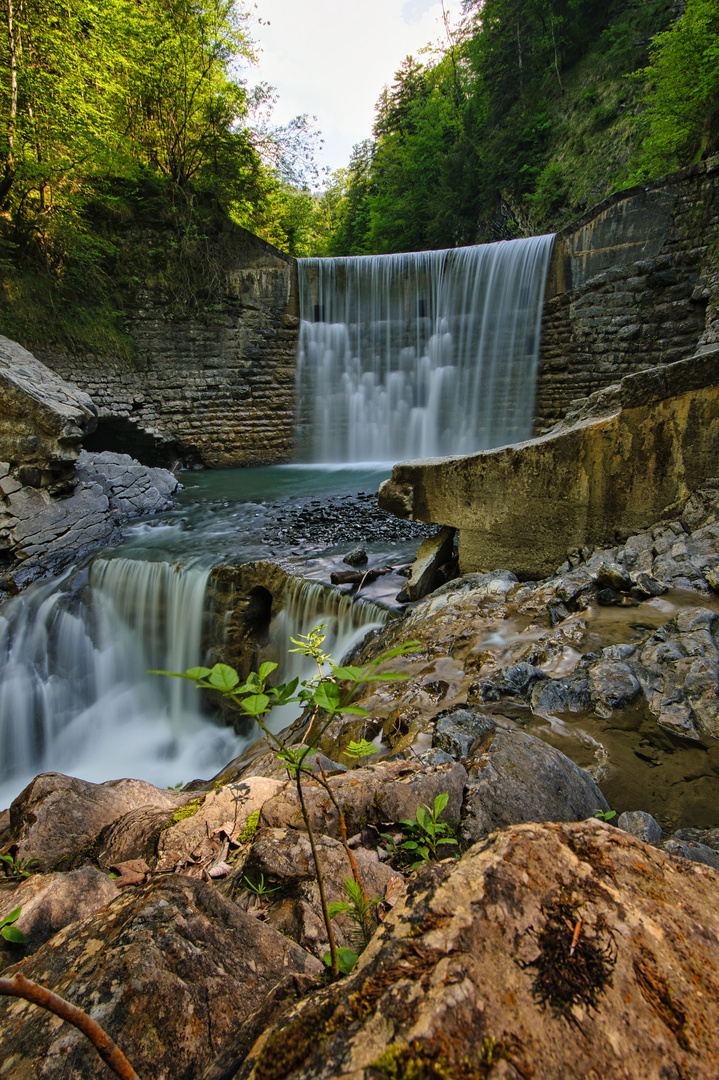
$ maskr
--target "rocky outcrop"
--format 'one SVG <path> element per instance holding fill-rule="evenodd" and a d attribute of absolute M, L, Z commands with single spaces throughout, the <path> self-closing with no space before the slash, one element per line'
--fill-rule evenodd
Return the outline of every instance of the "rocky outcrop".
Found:
<path fill-rule="evenodd" d="M 95 915 L 65 928 L 22 965 L 22 974 L 45 985 L 98 1018 L 142 1076 L 165 1080 L 191 1080 L 199 1075 L 280 983 L 287 998 L 312 985 L 323 969 L 321 962 L 277 931 L 244 912 L 209 885 L 188 878 L 170 877 L 139 890 L 132 889 Z M 87 1080 L 107 1077 L 107 1068 L 78 1031 L 20 1000 L 0 999 L 0 1052 L 4 1080 Z M 14 968 L 5 969 L 2 976 L 10 976 Z"/>
<path fill-rule="evenodd" d="M 4 579 L 4 587 L 11 592 L 16 584 L 24 584 L 48 572 L 57 572 L 71 561 L 93 549 L 118 542 L 120 535 L 120 525 L 131 518 L 150 514 L 168 508 L 179 483 L 169 470 L 145 467 L 127 455 L 105 453 L 89 454 L 82 450 L 78 455 L 71 485 L 59 498 L 47 488 L 23 485 L 17 477 L 24 474 L 22 469 L 11 470 L 9 463 L 0 463 L 0 558 L 4 569 L 13 575 Z"/>
<path fill-rule="evenodd" d="M 459 528 L 459 563 L 462 574 L 504 565 L 524 579 L 544 577 L 566 557 L 567 549 L 612 543 L 646 529 L 673 508 L 680 511 L 691 493 L 714 476 L 719 448 L 719 349 L 710 353 L 627 377 L 620 385 L 589 400 L 581 414 L 541 438 L 460 458 L 432 459 L 395 465 L 392 477 L 380 487 L 379 504 L 399 516 L 437 522 Z"/>
<path fill-rule="evenodd" d="M 719 958 L 719 925 L 714 905 L 719 879 L 713 870 L 666 857 L 624 833 L 596 821 L 575 825 L 527 825 L 500 831 L 471 849 L 459 863 L 445 862 L 420 872 L 383 923 L 350 979 L 310 996 L 260 1037 L 239 1067 L 226 1075 L 241 1080 L 292 1078 L 435 1076 L 548 1080 L 564 1077 L 614 1076 L 638 1080 L 676 1074 L 707 1080 L 716 1075 L 716 1026 L 719 1021 L 719 990 L 714 975 Z"/>
<path fill-rule="evenodd" d="M 0 461 L 8 462 L 8 469 L 20 469 L 19 482 L 35 487 L 61 487 L 67 483 L 81 448 L 82 440 L 96 428 L 97 410 L 87 393 L 66 382 L 13 340 L 0 336 Z M 4 478 L 0 485 L 4 495 L 9 482 Z"/>
<path fill-rule="evenodd" d="M 13 925 L 26 936 L 25 953 L 34 952 L 58 931 L 68 925 L 83 919 L 104 907 L 121 894 L 110 876 L 91 866 L 86 865 L 77 870 L 67 873 L 34 874 L 22 882 L 17 889 L 7 893 L 0 893 L 0 922 L 16 908 L 21 907 L 20 915 Z M 11 949 L 7 949 L 4 959 L 12 961 Z"/>

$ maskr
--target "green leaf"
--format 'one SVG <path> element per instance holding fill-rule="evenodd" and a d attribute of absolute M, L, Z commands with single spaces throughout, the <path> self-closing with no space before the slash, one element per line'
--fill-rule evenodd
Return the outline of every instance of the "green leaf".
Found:
<path fill-rule="evenodd" d="M 343 752 L 345 756 L 354 757 L 363 757 L 370 756 L 378 752 L 374 744 L 368 741 L 363 738 L 358 742 L 351 740 L 348 745 L 344 748 Z"/>
<path fill-rule="evenodd" d="M 359 706 L 341 706 L 340 710 L 343 715 L 369 716 L 370 714 L 367 710 Z"/>
<path fill-rule="evenodd" d="M 0 930 L 0 935 L 6 940 L 14 944 L 25 944 L 27 941 L 25 934 L 15 926 L 3 926 Z"/>
<path fill-rule="evenodd" d="M 260 666 L 259 673 L 259 678 L 261 682 L 264 682 L 271 673 L 278 668 L 278 663 L 266 662 Z"/>
<path fill-rule="evenodd" d="M 18 907 L 12 911 L 0 921 L 0 927 L 4 927 L 16 921 L 20 914 L 22 909 L 21 907 Z"/>
<path fill-rule="evenodd" d="M 185 677 L 196 681 L 205 679 L 211 673 L 211 669 L 199 666 L 188 669 L 185 673 Z"/>
<path fill-rule="evenodd" d="M 395 657 L 407 654 L 418 650 L 424 647 L 420 641 L 416 640 L 411 640 L 384 653 L 378 658 L 371 662 L 373 666 Z"/>
<path fill-rule="evenodd" d="M 351 905 L 345 902 L 340 901 L 329 903 L 327 908 L 330 919 L 334 918 L 338 915 L 343 914 L 352 910 Z"/>
<path fill-rule="evenodd" d="M 313 695 L 313 700 L 316 705 L 329 712 L 333 712 L 337 710 L 339 706 L 340 698 L 339 690 L 335 683 L 326 681 L 320 683 L 315 689 Z"/>
<path fill-rule="evenodd" d="M 449 795 L 446 791 L 436 796 L 434 802 L 434 811 L 435 817 L 438 817 L 446 807 L 448 802 Z"/>
<path fill-rule="evenodd" d="M 349 681 L 358 682 L 363 680 L 363 676 L 366 669 L 361 667 L 351 666 L 344 666 L 342 667 L 332 667 L 333 677 L 340 681 Z"/>
<path fill-rule="evenodd" d="M 354 950 L 340 946 L 337 951 L 338 966 L 340 973 L 346 975 L 350 973 L 358 960 L 358 955 Z M 324 962 L 326 966 L 331 967 L 331 952 L 327 951 L 323 957 Z"/>
<path fill-rule="evenodd" d="M 231 691 L 238 685 L 240 681 L 236 671 L 230 666 L 223 664 L 216 664 L 211 670 L 206 680 L 214 687 L 223 691 Z"/>
<path fill-rule="evenodd" d="M 432 823 L 430 815 L 425 807 L 419 806 L 416 811 L 416 818 L 417 822 L 426 832 L 430 831 Z"/>
<path fill-rule="evenodd" d="M 285 704 L 293 700 L 300 700 L 293 697 L 299 682 L 297 677 L 287 684 L 282 684 L 274 689 L 270 688 L 270 693 L 274 694 L 275 700 L 274 704 L 278 706 Z"/>
<path fill-rule="evenodd" d="M 255 716 L 260 715 L 266 712 L 270 704 L 270 697 L 264 694 L 255 694 L 241 700 L 240 704 L 243 710 L 249 715 Z"/>

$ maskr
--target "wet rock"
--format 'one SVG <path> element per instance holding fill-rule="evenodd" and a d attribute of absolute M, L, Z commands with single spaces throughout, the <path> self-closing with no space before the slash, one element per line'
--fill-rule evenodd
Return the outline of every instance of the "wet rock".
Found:
<path fill-rule="evenodd" d="M 419 547 L 415 560 L 410 569 L 410 575 L 402 591 L 401 595 L 410 601 L 418 600 L 427 595 L 432 590 L 438 568 L 447 562 L 452 554 L 455 532 L 453 528 L 445 526 L 434 536 L 423 540 Z"/>
<path fill-rule="evenodd" d="M 437 795 L 447 792 L 450 798 L 441 818 L 448 822 L 458 820 L 460 814 L 466 771 L 461 764 L 443 765 L 425 769 L 420 762 L 392 761 L 351 770 L 344 774 L 331 778 L 329 782 L 336 800 L 343 810 L 349 836 L 353 835 L 366 825 L 399 822 L 405 819 L 414 819 L 417 807 L 421 805 L 432 806 Z M 277 828 L 288 827 L 305 830 L 295 786 L 289 785 L 263 805 L 260 821 L 262 825 Z M 317 834 L 337 838 L 340 834 L 339 816 L 329 797 L 320 786 L 309 782 L 304 785 L 304 797 L 312 826 Z"/>
<path fill-rule="evenodd" d="M 652 815 L 642 811 L 623 812 L 616 821 L 616 826 L 632 835 L 638 839 L 650 844 L 659 844 L 663 839 L 663 832 L 660 825 Z"/>
<path fill-rule="evenodd" d="M 16 845 L 18 857 L 25 859 L 34 858 L 38 860 L 40 870 L 62 868 L 75 859 L 97 838 L 104 827 L 131 810 L 140 807 L 175 810 L 189 801 L 190 795 L 173 791 L 163 791 L 144 781 L 121 779 L 97 785 L 58 773 L 47 773 L 37 776 L 10 805 L 10 825 L 4 846 Z"/>
<path fill-rule="evenodd" d="M 458 706 L 437 715 L 433 736 L 433 746 L 441 749 L 457 761 L 467 757 L 476 740 L 497 726 L 497 720 L 477 710 L 462 706 Z"/>
<path fill-rule="evenodd" d="M 627 570 L 622 566 L 615 562 L 603 562 L 597 571 L 596 576 L 597 585 L 602 589 L 609 589 L 619 593 L 630 590 L 632 582 L 631 578 Z"/>
<path fill-rule="evenodd" d="M 549 677 L 543 670 L 529 663 L 524 662 L 503 668 L 498 674 L 480 684 L 479 691 L 480 700 L 484 702 L 493 702 L 508 698 L 520 699 L 526 697 L 536 682 L 545 680 Z"/>
<path fill-rule="evenodd" d="M 699 606 L 683 609 L 665 625 L 653 633 L 631 661 L 631 667 L 640 683 L 650 711 L 659 725 L 684 738 L 697 739 L 708 736 L 719 737 L 719 700 L 715 691 L 719 681 L 719 651 L 717 644 L 719 633 L 719 621 L 715 613 Z"/>
<path fill-rule="evenodd" d="M 85 918 L 104 907 L 119 895 L 119 890 L 110 877 L 90 865 L 68 873 L 35 874 L 21 883 L 17 890 L 9 894 L 0 894 L 0 920 L 17 907 L 23 910 L 14 925 L 28 937 L 25 953 L 34 952 L 60 929 Z"/>
<path fill-rule="evenodd" d="M 442 586 L 435 591 L 435 595 L 473 592 L 478 600 L 488 597 L 505 597 L 518 582 L 518 578 L 510 571 L 501 569 L 492 572 L 480 574 L 481 573 L 466 574 Z"/>
<path fill-rule="evenodd" d="M 107 497 L 110 509 L 121 522 L 135 517 L 149 515 L 169 508 L 172 502 L 172 496 L 181 486 L 172 472 L 166 469 L 147 467 L 126 454 L 107 452 L 89 453 L 83 450 L 79 456 L 76 468 L 77 478 L 88 484 L 97 484 Z"/>
<path fill-rule="evenodd" d="M 619 830 L 590 820 L 575 825 L 527 825 L 501 831 L 471 849 L 459 862 L 446 862 L 420 870 L 377 932 L 352 975 L 295 1006 L 259 1038 L 233 1076 L 237 1080 L 326 1080 L 344 1076 L 365 1080 L 379 1076 L 470 1075 L 498 1080 L 618 1077 L 628 1080 L 684 1074 L 705 1080 L 715 1077 L 715 1034 L 719 1020 L 719 996 L 715 973 L 719 963 L 719 921 L 715 901 L 719 876 L 707 867 L 677 862 Z"/>
<path fill-rule="evenodd" d="M 642 599 L 661 595 L 667 591 L 668 586 L 653 575 L 645 572 L 640 572 L 631 574 L 632 586 L 632 594 L 638 598 Z"/>
<path fill-rule="evenodd" d="M 365 566 L 369 560 L 365 548 L 361 545 L 355 545 L 344 557 L 342 561 L 346 564 L 352 567 Z"/>
<path fill-rule="evenodd" d="M 286 975 L 300 980 L 320 975 L 324 966 L 302 948 L 244 912 L 202 882 L 174 876 L 139 890 L 130 890 L 106 908 L 78 924 L 67 926 L 23 965 L 22 972 L 96 1017 L 124 1052 L 140 1076 L 166 1080 L 189 1080 L 199 1074 L 235 1035 L 238 1028 Z M 3 1080 L 99 1080 L 107 1076 L 107 1067 L 79 1031 L 21 1000 L 0 998 L 0 1058 L 3 1062 Z M 9 977 L 15 969 L 6 967 L 2 974 Z"/>
<path fill-rule="evenodd" d="M 608 810 L 609 806 L 592 778 L 557 749 L 521 731 L 509 731 L 498 728 L 486 735 L 467 764 L 468 777 L 462 813 L 461 836 L 464 841 L 472 843 L 497 828 L 532 821 L 577 821 L 592 816 L 596 810 Z"/>
<path fill-rule="evenodd" d="M 600 715 L 608 716 L 613 710 L 624 707 L 637 699 L 641 693 L 641 685 L 628 665 L 621 661 L 603 658 L 600 662 L 592 666 L 588 673 L 588 683 L 593 705 Z"/>

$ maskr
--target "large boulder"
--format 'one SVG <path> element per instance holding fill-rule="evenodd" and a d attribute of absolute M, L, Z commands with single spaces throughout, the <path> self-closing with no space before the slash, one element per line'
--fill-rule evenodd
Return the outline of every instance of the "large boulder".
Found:
<path fill-rule="evenodd" d="M 467 763 L 468 779 L 463 809 L 461 836 L 467 842 L 473 842 L 497 828 L 533 821 L 577 821 L 593 816 L 596 810 L 609 811 L 608 804 L 592 777 L 557 749 L 526 733 L 497 728 L 485 735 Z"/>
<path fill-rule="evenodd" d="M 17 343 L 0 335 L 0 460 L 24 469 L 24 481 L 39 487 L 65 479 L 79 455 L 82 439 L 97 426 L 97 410 L 88 395 L 53 372 Z"/>
<path fill-rule="evenodd" d="M 69 873 L 36 874 L 22 882 L 18 888 L 10 893 L 0 893 L 0 921 L 16 908 L 21 907 L 21 913 L 14 925 L 25 934 L 27 939 L 26 950 L 32 952 L 63 927 L 83 919 L 106 905 L 119 895 L 119 890 L 108 875 L 91 866 L 86 866 Z"/>
<path fill-rule="evenodd" d="M 120 1046 L 140 1076 L 157 1080 L 194 1080 L 280 982 L 290 979 L 296 992 L 306 988 L 323 971 L 323 965 L 303 949 L 219 895 L 210 885 L 183 877 L 169 877 L 140 891 L 131 889 L 104 910 L 61 931 L 22 965 L 22 973 L 91 1014 Z M 108 1070 L 94 1049 L 76 1029 L 22 1000 L 0 998 L 0 1056 L 3 1080 L 105 1080 Z M 4 968 L 3 975 L 10 978 L 16 968 Z"/>
<path fill-rule="evenodd" d="M 20 859 L 37 859 L 39 870 L 64 868 L 79 856 L 99 835 L 103 828 L 133 809 L 144 807 L 167 811 L 168 818 L 191 799 L 190 794 L 159 789 L 144 781 L 124 779 L 95 784 L 58 773 L 44 773 L 35 778 L 10 805 L 9 827 L 3 836 L 4 850 L 12 849 Z"/>
<path fill-rule="evenodd" d="M 712 1080 L 717 1076 L 716 1033 L 719 1022 L 719 919 L 716 902 L 719 874 L 706 867 L 671 858 L 602 822 L 590 821 L 577 824 L 530 824 L 500 831 L 473 847 L 461 860 L 435 864 L 419 872 L 375 935 L 352 975 L 303 1001 L 270 1027 L 224 1077 L 240 1080 L 325 1080 L 346 1076 L 356 1080 L 446 1076 L 499 1080 L 620 1077 L 624 1080 L 657 1080 L 668 1076 Z"/>

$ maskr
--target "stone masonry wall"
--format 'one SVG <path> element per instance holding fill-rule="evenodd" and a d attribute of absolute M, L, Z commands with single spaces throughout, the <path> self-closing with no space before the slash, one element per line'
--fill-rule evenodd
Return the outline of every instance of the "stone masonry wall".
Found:
<path fill-rule="evenodd" d="M 96 435 L 85 441 L 89 449 L 128 452 L 148 464 L 168 464 L 172 458 L 213 467 L 279 463 L 292 459 L 295 351 L 299 321 L 295 314 L 294 263 L 289 257 L 239 227 L 232 234 L 227 265 L 222 299 L 206 311 L 178 313 L 161 293 L 139 293 L 134 307 L 126 313 L 127 327 L 137 346 L 137 357 L 131 364 L 111 357 L 75 356 L 36 349 L 36 354 L 49 367 L 87 392 L 98 407 L 100 417 Z"/>
<path fill-rule="evenodd" d="M 634 372 L 679 360 L 716 341 L 719 328 L 717 254 L 719 239 L 719 156 L 657 182 L 621 192 L 589 211 L 580 221 L 557 235 L 549 276 L 543 320 L 535 419 L 537 431 L 545 428 L 565 415 L 572 400 L 585 396 Z"/>

